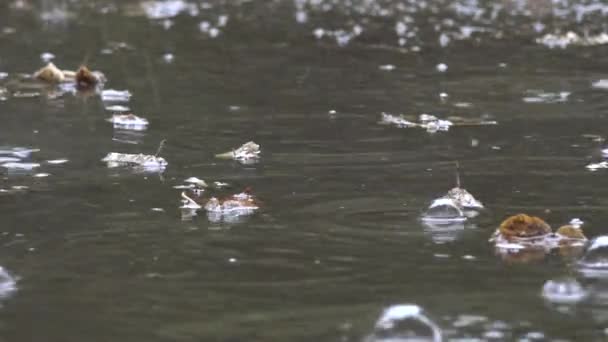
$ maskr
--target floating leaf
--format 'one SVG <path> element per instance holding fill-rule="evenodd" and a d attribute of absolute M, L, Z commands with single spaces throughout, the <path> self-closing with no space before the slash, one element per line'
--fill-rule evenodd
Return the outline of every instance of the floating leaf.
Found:
<path fill-rule="evenodd" d="M 50 61 L 46 66 L 40 69 L 33 74 L 33 77 L 37 79 L 45 82 L 54 83 L 59 83 L 65 81 L 65 76 L 63 72 L 59 69 Z"/>
<path fill-rule="evenodd" d="M 102 161 L 107 163 L 109 167 L 115 167 L 123 165 L 128 166 L 140 166 L 147 170 L 164 170 L 168 164 L 164 158 L 151 155 L 139 154 L 127 154 L 111 152 L 102 159 Z"/>
<path fill-rule="evenodd" d="M 149 123 L 147 119 L 137 116 L 133 114 L 116 114 L 106 120 L 113 123 L 114 127 L 122 129 L 139 130 L 145 130 Z"/>
<path fill-rule="evenodd" d="M 484 207 L 482 203 L 476 199 L 465 189 L 459 187 L 455 187 L 448 192 L 445 197 L 453 200 L 456 204 L 462 208 L 469 209 L 483 209 Z"/>
<path fill-rule="evenodd" d="M 519 214 L 510 217 L 504 220 L 499 227 L 499 231 L 502 236 L 508 239 L 513 237 L 520 238 L 539 237 L 551 233 L 551 228 L 545 221 L 537 217 L 531 216 L 524 214 Z"/>
<path fill-rule="evenodd" d="M 89 89 L 94 87 L 105 82 L 105 77 L 102 73 L 97 71 L 93 72 L 89 70 L 86 66 L 81 66 L 77 71 L 74 78 L 77 86 L 80 89 Z"/>
<path fill-rule="evenodd" d="M 224 153 L 215 155 L 218 158 L 229 159 L 233 159 L 242 162 L 249 162 L 257 160 L 261 151 L 260 150 L 260 146 L 252 141 L 249 141 L 237 149 Z"/>

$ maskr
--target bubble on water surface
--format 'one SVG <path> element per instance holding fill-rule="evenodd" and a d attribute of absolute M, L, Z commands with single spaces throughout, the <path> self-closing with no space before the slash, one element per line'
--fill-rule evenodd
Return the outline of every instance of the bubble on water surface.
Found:
<path fill-rule="evenodd" d="M 436 323 L 427 316 L 422 308 L 416 305 L 410 304 L 393 305 L 385 309 L 380 317 L 375 324 L 372 334 L 365 339 L 366 342 L 411 341 L 430 341 L 437 342 L 442 341 L 442 330 Z"/>
<path fill-rule="evenodd" d="M 605 235 L 594 238 L 588 245 L 584 252 L 583 257 L 579 260 L 578 264 L 582 273 L 587 276 L 596 277 L 604 277 L 608 276 L 608 236 Z"/>
<path fill-rule="evenodd" d="M 422 217 L 422 220 L 426 222 L 430 222 L 439 224 L 444 223 L 450 223 L 463 222 L 467 219 L 463 212 L 459 207 L 452 199 L 446 198 L 439 198 L 432 203 Z"/>
<path fill-rule="evenodd" d="M 541 295 L 546 300 L 554 304 L 575 304 L 581 301 L 587 297 L 588 293 L 576 279 L 570 278 L 559 280 L 548 280 L 543 286 Z"/>

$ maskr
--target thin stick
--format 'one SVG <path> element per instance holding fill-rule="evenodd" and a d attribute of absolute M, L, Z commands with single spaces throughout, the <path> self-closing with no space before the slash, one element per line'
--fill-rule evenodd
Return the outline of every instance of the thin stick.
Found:
<path fill-rule="evenodd" d="M 191 206 L 200 208 L 201 206 L 197 203 L 191 198 L 186 195 L 185 192 L 182 192 L 181 195 L 182 198 L 188 202 Z"/>
<path fill-rule="evenodd" d="M 459 162 L 457 161 L 455 162 L 456 170 L 456 185 L 459 189 L 461 186 L 460 174 L 459 169 Z"/>
<path fill-rule="evenodd" d="M 155 155 L 155 157 L 159 157 L 158 156 L 162 150 L 163 146 L 164 147 L 166 140 L 167 139 L 163 139 L 160 143 Z"/>

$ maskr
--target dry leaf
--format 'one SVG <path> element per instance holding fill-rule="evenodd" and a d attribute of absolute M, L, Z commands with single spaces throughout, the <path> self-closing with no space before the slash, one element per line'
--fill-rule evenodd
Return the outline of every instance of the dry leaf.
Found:
<path fill-rule="evenodd" d="M 499 231 L 502 236 L 507 239 L 512 238 L 518 238 L 539 237 L 551 233 L 551 228 L 547 223 L 540 218 L 523 214 L 519 214 L 510 217 L 503 221 L 499 227 Z"/>
<path fill-rule="evenodd" d="M 59 69 L 50 61 L 46 66 L 40 69 L 34 73 L 33 77 L 40 80 L 51 83 L 59 83 L 65 81 L 65 76 L 63 72 Z"/>

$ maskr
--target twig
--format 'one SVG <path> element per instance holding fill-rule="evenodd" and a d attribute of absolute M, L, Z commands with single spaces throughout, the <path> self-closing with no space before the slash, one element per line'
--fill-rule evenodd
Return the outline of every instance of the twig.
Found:
<path fill-rule="evenodd" d="M 461 186 L 460 174 L 459 169 L 459 162 L 457 161 L 455 162 L 456 170 L 455 168 L 456 174 L 456 185 L 459 189 Z"/>
<path fill-rule="evenodd" d="M 160 143 L 155 155 L 155 157 L 158 157 L 164 146 L 166 141 L 166 139 L 163 139 Z"/>
<path fill-rule="evenodd" d="M 191 198 L 186 195 L 185 192 L 183 192 L 182 191 L 181 196 L 184 200 L 186 200 L 190 205 L 201 208 L 199 207 L 201 206 L 197 203 Z"/>

